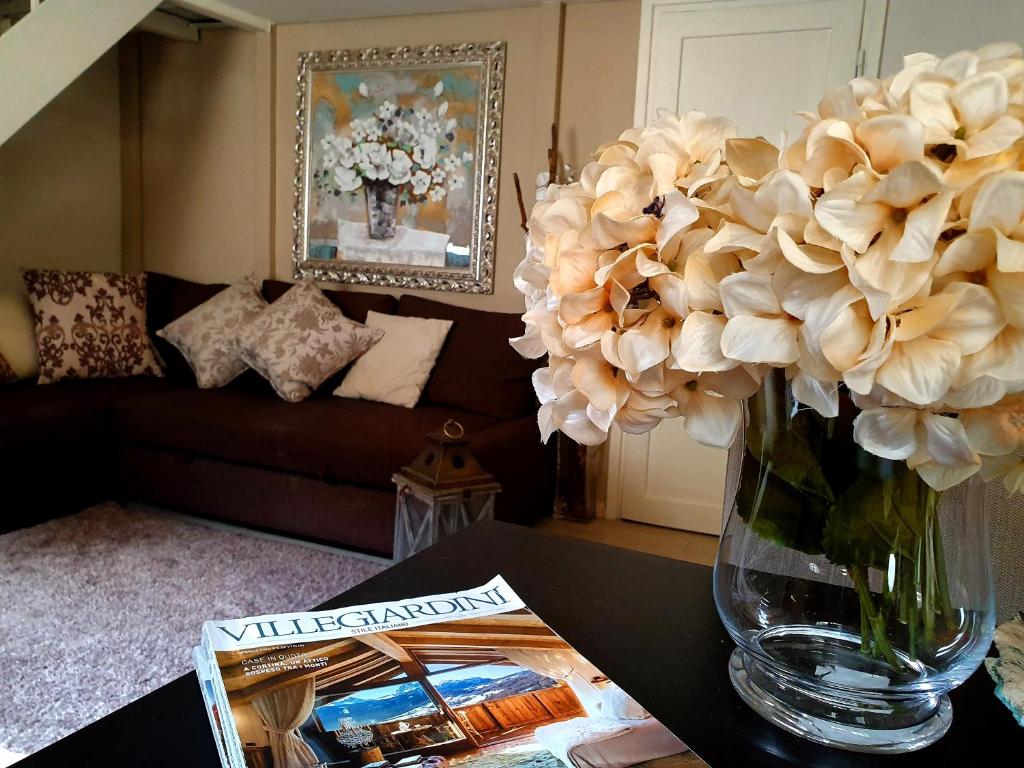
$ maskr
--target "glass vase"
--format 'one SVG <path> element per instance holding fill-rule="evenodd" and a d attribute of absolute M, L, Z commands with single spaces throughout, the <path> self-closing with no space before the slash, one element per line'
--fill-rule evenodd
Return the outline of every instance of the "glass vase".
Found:
<path fill-rule="evenodd" d="M 370 239 L 383 240 L 394 238 L 396 233 L 398 199 L 400 188 L 386 180 L 365 180 L 364 185 L 366 192 L 368 231 Z"/>
<path fill-rule="evenodd" d="M 994 605 L 982 483 L 975 479 L 938 494 L 901 461 L 883 460 L 863 450 L 853 441 L 854 404 L 841 392 L 839 417 L 828 419 L 795 402 L 782 370 L 774 371 L 748 403 L 748 422 L 742 443 L 734 447 L 730 464 L 739 466 L 739 480 L 719 548 L 714 577 L 715 600 L 722 621 L 737 645 L 728 665 L 732 683 L 743 700 L 772 723 L 815 742 L 860 752 L 897 753 L 919 749 L 939 739 L 951 725 L 952 709 L 947 693 L 973 674 L 988 651 L 994 628 Z"/>

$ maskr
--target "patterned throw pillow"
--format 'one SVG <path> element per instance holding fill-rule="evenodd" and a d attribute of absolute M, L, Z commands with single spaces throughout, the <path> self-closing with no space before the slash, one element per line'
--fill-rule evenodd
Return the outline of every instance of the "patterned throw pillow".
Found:
<path fill-rule="evenodd" d="M 253 279 L 247 278 L 230 286 L 158 331 L 157 335 L 167 340 L 180 351 L 194 371 L 198 386 L 205 389 L 225 386 L 247 369 L 247 365 L 237 352 L 235 341 L 239 330 L 268 306 Z"/>
<path fill-rule="evenodd" d="M 365 352 L 385 335 L 382 329 L 372 329 L 346 318 L 312 281 L 305 281 L 296 285 L 256 317 L 240 329 L 237 338 L 237 351 L 244 361 L 269 381 L 277 393 L 286 401 L 297 402 L 306 398 L 328 378 Z"/>
<path fill-rule="evenodd" d="M 146 330 L 146 276 L 142 274 L 121 275 L 110 273 L 53 271 L 28 269 L 22 272 L 32 306 L 38 352 L 40 385 L 65 379 L 110 378 L 140 375 L 163 376 L 160 364 Z"/>
<path fill-rule="evenodd" d="M 13 368 L 2 354 L 0 354 L 0 384 L 12 382 L 18 378 Z"/>

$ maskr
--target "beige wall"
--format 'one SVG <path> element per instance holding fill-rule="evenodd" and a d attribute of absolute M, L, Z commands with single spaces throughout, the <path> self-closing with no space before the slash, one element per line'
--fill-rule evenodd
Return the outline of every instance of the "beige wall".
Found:
<path fill-rule="evenodd" d="M 546 150 L 554 106 L 555 53 L 557 48 L 558 16 L 541 6 L 526 8 L 280 26 L 276 28 L 275 255 L 277 276 L 285 278 L 291 277 L 293 146 L 295 129 L 296 63 L 299 52 L 314 50 L 499 40 L 507 41 L 507 67 L 503 120 L 495 288 L 491 296 L 469 296 L 450 293 L 423 292 L 427 297 L 452 303 L 499 311 L 522 311 L 522 298 L 512 284 L 512 272 L 522 257 L 522 239 L 512 177 L 515 170 L 527 181 L 546 165 Z M 550 91 L 550 105 L 545 96 Z"/>
<path fill-rule="evenodd" d="M 121 266 L 120 239 L 121 198 L 117 52 L 109 52 L 100 59 L 0 148 L 0 290 L 22 287 L 17 267 L 25 266 L 118 271 Z"/>
<path fill-rule="evenodd" d="M 635 92 L 640 20 L 640 0 L 614 0 L 610 2 L 579 3 L 566 6 L 563 49 L 559 144 L 564 161 L 572 164 L 578 174 L 598 146 L 617 137 L 624 130 L 632 126 Z"/>
<path fill-rule="evenodd" d="M 250 271 L 263 278 L 271 271 L 267 241 L 270 225 L 265 203 L 270 179 L 268 132 L 260 124 L 269 122 L 269 113 L 263 113 L 261 68 L 267 36 L 230 29 L 203 30 L 200 43 L 179 42 L 147 34 L 139 36 L 139 104 L 141 183 L 141 206 L 134 212 L 126 204 L 126 215 L 140 215 L 141 261 L 143 268 L 202 281 L 230 281 Z"/>
<path fill-rule="evenodd" d="M 558 5 L 549 4 L 523 8 L 277 26 L 271 36 L 227 30 L 204 30 L 200 44 L 178 43 L 147 35 L 139 37 L 141 212 L 136 214 L 126 200 L 125 216 L 138 216 L 143 267 L 202 281 L 229 280 L 249 271 L 290 280 L 293 200 L 296 70 L 297 54 L 310 50 L 494 40 L 508 42 L 494 295 L 475 296 L 422 291 L 430 298 L 497 311 L 521 311 L 522 300 L 512 284 L 512 274 L 522 255 L 522 239 L 512 177 L 516 170 L 526 183 L 527 205 L 532 198 L 532 178 L 544 167 L 555 105 L 559 23 Z M 562 68 L 560 142 L 564 158 L 579 168 L 597 146 L 632 124 L 640 0 L 572 4 L 565 8 Z M 599 42 L 617 39 L 615 46 Z"/>

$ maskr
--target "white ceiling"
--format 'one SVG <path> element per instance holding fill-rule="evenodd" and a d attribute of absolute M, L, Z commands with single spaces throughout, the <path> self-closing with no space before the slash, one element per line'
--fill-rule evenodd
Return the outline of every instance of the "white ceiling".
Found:
<path fill-rule="evenodd" d="M 540 5 L 543 0 L 222 0 L 221 5 L 232 7 L 274 23 L 293 23 L 386 16 L 473 10 Z"/>

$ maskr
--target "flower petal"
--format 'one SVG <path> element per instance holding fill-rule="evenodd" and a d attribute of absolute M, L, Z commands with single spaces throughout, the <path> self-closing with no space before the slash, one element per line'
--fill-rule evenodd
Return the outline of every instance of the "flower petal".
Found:
<path fill-rule="evenodd" d="M 672 340 L 671 351 L 675 363 L 680 369 L 693 372 L 729 370 L 736 367 L 738 363 L 725 357 L 722 352 L 721 339 L 727 320 L 723 315 L 713 314 L 701 311 L 694 311 L 687 316 L 678 335 Z"/>
<path fill-rule="evenodd" d="M 722 351 L 727 357 L 747 363 L 768 363 L 778 366 L 790 365 L 799 358 L 799 350 L 797 342 L 798 325 L 786 319 L 780 318 L 765 318 L 743 315 L 730 318 L 722 335 Z"/>
<path fill-rule="evenodd" d="M 686 406 L 684 427 L 691 438 L 703 445 L 720 448 L 730 447 L 739 431 L 742 421 L 742 410 L 739 402 L 730 398 L 699 393 L 687 401 Z"/>
<path fill-rule="evenodd" d="M 589 403 L 585 395 L 577 390 L 573 390 L 552 403 L 551 418 L 552 424 L 570 438 L 581 445 L 593 446 L 603 443 L 607 438 L 607 431 L 600 428 L 591 420 L 587 413 Z"/>
<path fill-rule="evenodd" d="M 734 138 L 726 141 L 726 161 L 729 167 L 737 176 L 742 184 L 751 184 L 761 179 L 778 167 L 779 151 L 774 145 L 762 138 Z"/>
<path fill-rule="evenodd" d="M 963 355 L 973 354 L 988 346 L 1006 325 L 1003 313 L 995 297 L 989 289 L 983 286 L 970 283 L 953 283 L 938 296 L 953 294 L 960 299 L 947 314 L 941 324 L 930 332 L 931 337 L 955 342 Z"/>
<path fill-rule="evenodd" d="M 987 455 L 1000 455 L 1015 452 L 1021 443 L 1022 437 L 1021 428 L 1014 425 L 1010 420 L 1010 412 L 1006 409 L 996 407 L 967 411 L 962 416 L 963 427 L 971 447 L 979 453 Z"/>
<path fill-rule="evenodd" d="M 922 162 L 905 162 L 889 173 L 862 198 L 862 203 L 882 203 L 897 208 L 908 209 L 930 195 L 937 194 L 944 191 L 941 177 L 931 168 Z"/>
<path fill-rule="evenodd" d="M 770 275 L 740 272 L 723 279 L 720 284 L 720 293 L 725 312 L 730 317 L 742 315 L 759 315 L 776 316 L 782 313 L 780 304 L 772 289 Z"/>
<path fill-rule="evenodd" d="M 687 285 L 682 275 L 673 272 L 669 272 L 652 277 L 649 282 L 650 287 L 658 294 L 658 298 L 661 304 L 670 315 L 678 319 L 686 317 L 689 311 Z"/>
<path fill-rule="evenodd" d="M 854 441 L 867 451 L 879 457 L 894 460 L 909 459 L 917 448 L 916 430 L 917 414 L 913 409 L 903 408 L 882 408 L 864 409 L 854 420 Z"/>
<path fill-rule="evenodd" d="M 935 490 L 941 492 L 958 485 L 979 471 L 980 464 L 965 464 L 954 466 L 948 466 L 933 462 L 927 462 L 915 467 L 916 471 L 927 484 Z"/>
<path fill-rule="evenodd" d="M 638 324 L 621 335 L 618 344 L 618 353 L 625 369 L 629 373 L 636 374 L 661 363 L 669 356 L 670 342 L 674 321 L 663 309 L 659 308 L 650 314 Z"/>
<path fill-rule="evenodd" d="M 620 385 L 613 368 L 602 359 L 586 356 L 578 358 L 573 368 L 571 378 L 573 385 L 581 392 L 596 409 L 603 411 L 614 411 L 623 403 L 628 393 L 626 387 Z"/>
<path fill-rule="evenodd" d="M 794 266 L 806 272 L 821 274 L 836 271 L 844 266 L 841 255 L 836 251 L 810 244 L 797 245 L 791 237 L 780 227 L 774 230 L 784 256 Z"/>
<path fill-rule="evenodd" d="M 895 344 L 892 353 L 877 371 L 877 381 L 896 395 L 918 405 L 927 405 L 938 400 L 950 388 L 961 360 L 961 354 L 956 344 L 923 336 L 907 342 Z"/>
<path fill-rule="evenodd" d="M 963 424 L 959 419 L 926 412 L 921 419 L 926 435 L 925 446 L 932 459 L 945 466 L 955 466 L 963 464 L 978 464 L 980 460 L 972 448 Z"/>
<path fill-rule="evenodd" d="M 858 253 L 865 253 L 877 233 L 882 230 L 889 218 L 890 211 L 887 206 L 877 203 L 861 203 L 861 199 L 872 189 L 873 182 L 866 172 L 858 172 L 822 196 L 818 201 L 814 210 L 815 217 L 822 228 L 830 234 L 851 247 Z"/>
<path fill-rule="evenodd" d="M 975 75 L 957 84 L 950 92 L 950 99 L 960 117 L 960 122 L 972 133 L 985 128 L 1007 112 L 1009 101 L 1008 85 L 1005 78 L 997 73 L 987 72 Z"/>
<path fill-rule="evenodd" d="M 951 192 L 936 195 L 926 203 L 910 211 L 905 220 L 903 234 L 898 243 L 890 254 L 890 259 L 899 262 L 925 262 L 932 258 L 937 240 L 942 231 L 953 196 Z"/>
<path fill-rule="evenodd" d="M 794 398 L 799 402 L 812 408 L 823 417 L 828 418 L 837 417 L 839 413 L 838 382 L 833 381 L 823 382 L 812 377 L 800 370 L 792 380 L 792 390 Z"/>
<path fill-rule="evenodd" d="M 988 285 L 999 301 L 1007 321 L 1012 325 L 1019 328 L 1024 328 L 1024 273 L 1018 272 L 1005 272 L 990 266 L 986 272 Z"/>
<path fill-rule="evenodd" d="M 922 159 L 924 150 L 924 128 L 921 122 L 908 115 L 896 114 L 887 114 L 871 118 L 859 124 L 855 131 L 856 139 L 867 150 L 873 169 L 884 172 L 889 171 L 904 162 Z"/>

